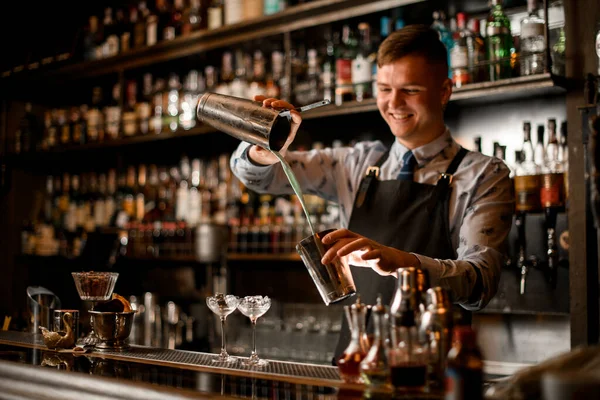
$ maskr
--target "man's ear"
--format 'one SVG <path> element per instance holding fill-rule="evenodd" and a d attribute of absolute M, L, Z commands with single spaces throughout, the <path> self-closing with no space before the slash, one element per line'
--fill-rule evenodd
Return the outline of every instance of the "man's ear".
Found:
<path fill-rule="evenodd" d="M 450 99 L 452 93 L 453 85 L 452 80 L 448 78 L 445 78 L 442 84 L 441 93 L 441 98 L 443 106 L 447 105 Z"/>

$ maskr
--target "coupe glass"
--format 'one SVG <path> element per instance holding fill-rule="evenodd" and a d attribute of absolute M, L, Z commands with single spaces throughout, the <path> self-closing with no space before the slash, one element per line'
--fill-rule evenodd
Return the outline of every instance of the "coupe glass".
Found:
<path fill-rule="evenodd" d="M 234 311 L 240 302 L 240 298 L 233 295 L 225 295 L 218 293 L 214 296 L 207 297 L 206 301 L 208 306 L 211 310 L 213 312 L 219 316 L 221 321 L 221 334 L 222 338 L 221 345 L 221 353 L 213 358 L 212 362 L 219 363 L 233 363 L 237 361 L 237 359 L 229 355 L 226 350 L 226 344 L 225 325 L 226 317 Z"/>
<path fill-rule="evenodd" d="M 91 272 L 72 272 L 72 276 L 79 295 L 80 299 L 84 301 L 91 301 L 93 306 L 96 302 L 110 300 L 119 274 L 116 272 Z M 97 344 L 99 339 L 94 330 L 90 315 L 90 331 L 85 338 L 78 342 L 84 345 L 93 345 Z"/>
<path fill-rule="evenodd" d="M 266 296 L 245 296 L 237 306 L 241 313 L 250 318 L 252 324 L 253 336 L 253 349 L 250 357 L 243 363 L 247 365 L 263 367 L 268 365 L 268 361 L 259 358 L 256 349 L 256 325 L 257 319 L 266 313 L 269 309 L 271 305 L 271 299 Z"/>

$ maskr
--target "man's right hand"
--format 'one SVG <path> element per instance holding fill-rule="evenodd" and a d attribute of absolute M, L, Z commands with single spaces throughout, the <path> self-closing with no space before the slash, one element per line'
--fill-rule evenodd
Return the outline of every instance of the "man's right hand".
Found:
<path fill-rule="evenodd" d="M 254 96 L 254 101 L 262 101 L 263 107 L 272 108 L 276 110 L 291 110 L 290 114 L 292 118 L 290 132 L 284 145 L 279 152 L 284 157 L 288 148 L 293 141 L 302 121 L 301 115 L 297 111 L 293 110 L 294 106 L 285 101 L 274 98 L 267 98 L 261 95 Z M 275 164 L 280 160 L 268 150 L 256 145 L 252 145 L 249 150 L 248 154 L 250 159 L 257 164 L 268 165 Z"/>

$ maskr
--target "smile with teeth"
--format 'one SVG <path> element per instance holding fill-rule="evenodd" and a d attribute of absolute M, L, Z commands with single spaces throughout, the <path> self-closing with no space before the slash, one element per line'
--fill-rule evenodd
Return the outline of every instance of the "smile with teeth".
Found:
<path fill-rule="evenodd" d="M 393 119 L 398 120 L 400 121 L 405 120 L 412 116 L 412 114 L 406 114 L 402 113 L 404 114 L 390 114 Z"/>

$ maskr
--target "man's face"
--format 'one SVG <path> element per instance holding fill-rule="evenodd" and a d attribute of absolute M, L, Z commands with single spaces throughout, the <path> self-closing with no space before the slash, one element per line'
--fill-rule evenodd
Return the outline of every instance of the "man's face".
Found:
<path fill-rule="evenodd" d="M 421 55 L 407 55 L 389 64 L 384 65 L 378 70 L 377 77 L 377 104 L 382 116 L 389 126 L 395 137 L 405 146 L 412 149 L 428 143 L 438 137 L 444 130 L 443 107 L 448 102 L 452 89 L 452 81 L 444 77 L 439 66 L 432 65 Z"/>

